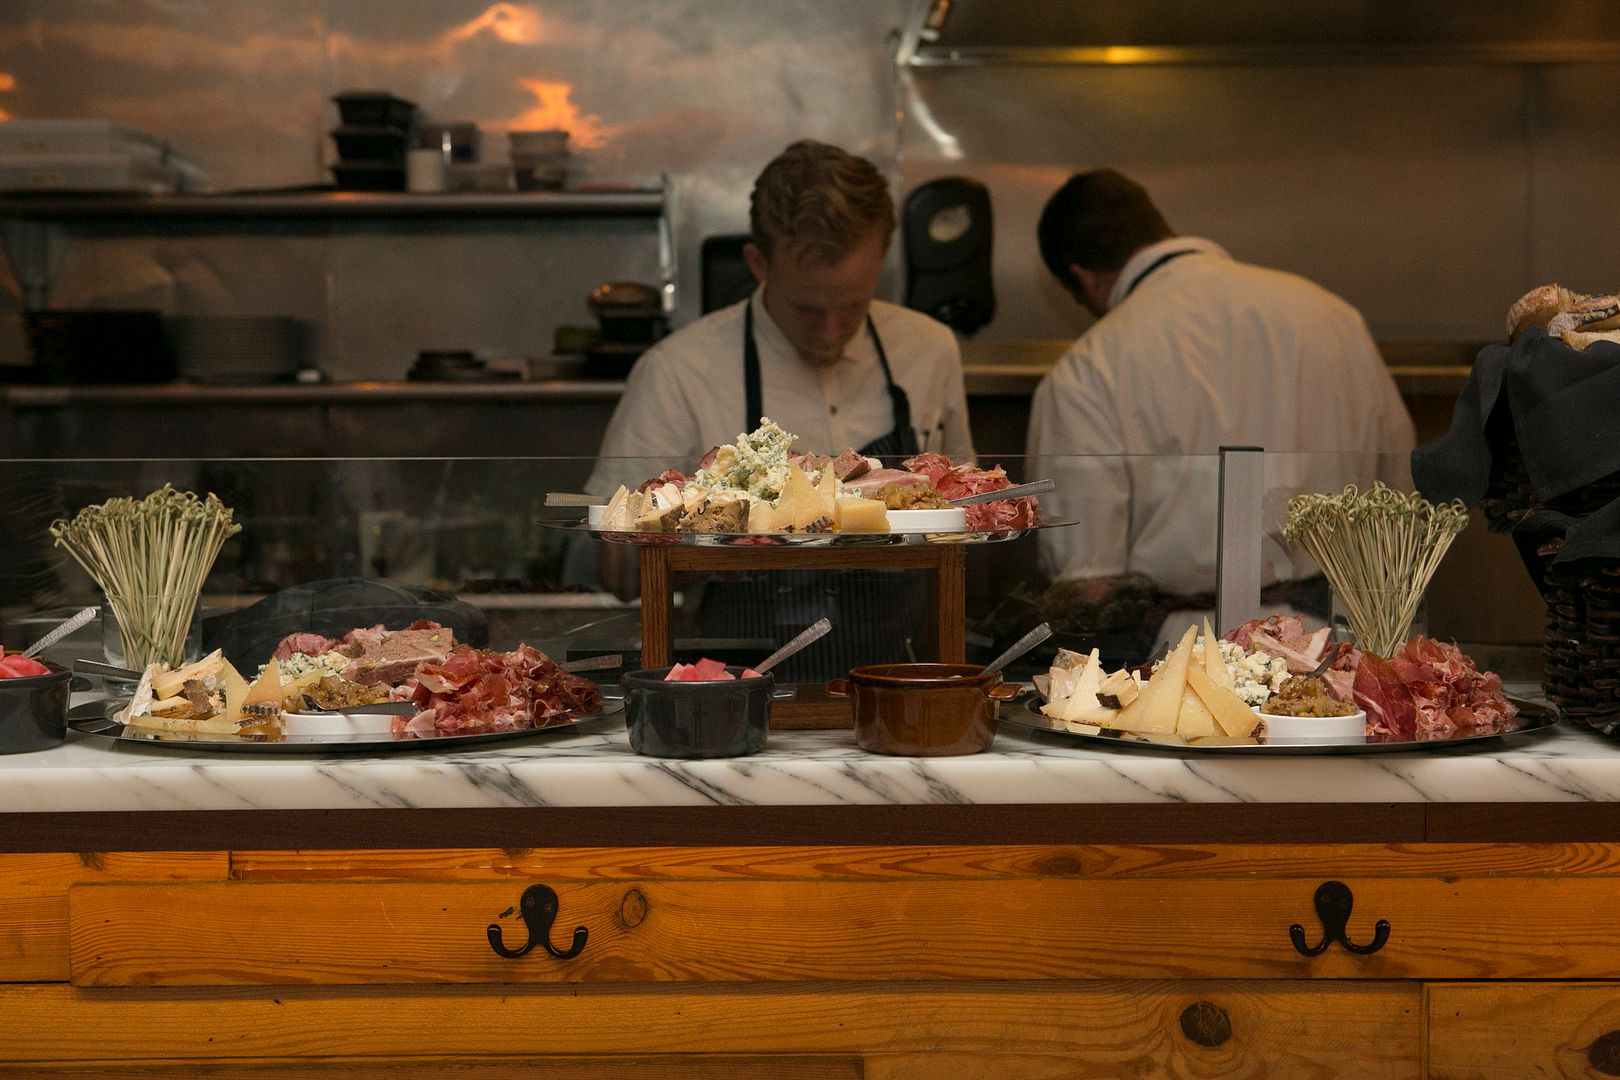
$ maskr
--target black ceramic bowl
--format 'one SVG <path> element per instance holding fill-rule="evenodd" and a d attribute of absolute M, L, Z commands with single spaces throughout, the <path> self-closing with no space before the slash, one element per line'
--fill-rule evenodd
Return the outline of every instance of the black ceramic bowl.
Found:
<path fill-rule="evenodd" d="M 759 752 L 766 744 L 770 705 L 775 685 L 773 674 L 723 681 L 665 682 L 670 667 L 630 671 L 622 676 L 629 741 L 637 753 L 658 757 L 695 759 L 743 756 Z M 744 668 L 727 667 L 727 672 L 740 677 Z"/>
<path fill-rule="evenodd" d="M 65 739 L 72 672 L 54 664 L 46 663 L 51 672 L 45 675 L 0 679 L 0 754 L 31 752 L 60 745 Z"/>

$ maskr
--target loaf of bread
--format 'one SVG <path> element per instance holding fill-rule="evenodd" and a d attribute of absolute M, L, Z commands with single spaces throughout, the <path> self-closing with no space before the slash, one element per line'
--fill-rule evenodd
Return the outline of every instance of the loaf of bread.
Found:
<path fill-rule="evenodd" d="M 1523 330 L 1532 325 L 1546 326 L 1555 316 L 1573 306 L 1585 297 L 1555 283 L 1542 286 L 1527 292 L 1511 306 L 1507 319 L 1508 336 L 1510 341 L 1517 337 Z"/>
<path fill-rule="evenodd" d="M 1620 344 L 1620 329 L 1611 329 L 1596 331 L 1574 330 L 1564 332 L 1560 335 L 1563 341 L 1572 348 L 1578 351 L 1582 350 L 1592 343 L 1601 341 Z"/>
<path fill-rule="evenodd" d="M 1550 336 L 1560 336 L 1577 349 L 1585 346 L 1572 343 L 1601 333 L 1620 329 L 1620 296 L 1578 293 L 1556 284 L 1549 284 L 1531 290 L 1513 304 L 1508 314 L 1507 324 L 1510 342 L 1531 325 L 1545 326 Z"/>

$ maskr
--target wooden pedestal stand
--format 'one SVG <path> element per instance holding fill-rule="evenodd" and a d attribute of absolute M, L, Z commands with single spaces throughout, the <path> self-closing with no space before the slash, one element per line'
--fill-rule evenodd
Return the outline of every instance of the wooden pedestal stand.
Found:
<path fill-rule="evenodd" d="M 671 610 L 672 604 L 671 573 L 687 571 L 738 571 L 879 569 L 931 571 L 928 603 L 931 653 L 941 662 L 965 661 L 964 618 L 965 593 L 964 548 L 953 543 L 874 547 L 842 546 L 817 547 L 652 545 L 639 548 L 642 622 L 642 667 L 653 668 L 672 664 Z M 797 699 L 772 705 L 772 725 L 779 728 L 845 728 L 853 726 L 849 699 L 828 697 L 821 687 L 801 686 Z"/>

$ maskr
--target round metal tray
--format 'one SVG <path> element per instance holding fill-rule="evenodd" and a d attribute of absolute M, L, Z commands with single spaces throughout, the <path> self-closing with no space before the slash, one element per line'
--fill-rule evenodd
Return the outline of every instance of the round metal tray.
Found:
<path fill-rule="evenodd" d="M 770 533 L 706 534 L 682 532 L 666 533 L 631 533 L 593 529 L 584 519 L 540 519 L 539 524 L 545 528 L 584 534 L 603 541 L 638 546 L 767 547 L 775 546 L 794 547 L 832 546 L 837 547 L 872 547 L 935 544 L 977 545 L 1015 540 L 1036 530 L 1071 526 L 1079 522 L 1070 519 L 1044 521 L 1034 526 L 1009 530 L 917 533 Z"/>
<path fill-rule="evenodd" d="M 1558 712 L 1552 707 L 1519 699 L 1509 699 L 1520 709 L 1512 731 L 1478 734 L 1464 729 L 1448 738 L 1417 739 L 1413 737 L 1373 736 L 1364 741 L 1328 741 L 1301 739 L 1254 740 L 1207 742 L 1167 741 L 1163 738 L 1104 730 L 1098 734 L 1070 731 L 1065 723 L 1040 713 L 1043 702 L 1038 695 L 1027 699 L 1022 708 L 1003 710 L 1002 722 L 1018 725 L 1082 747 L 1157 753 L 1238 756 L 1311 755 L 1355 755 L 1379 753 L 1427 752 L 1479 747 L 1497 740 L 1546 731 L 1558 724 Z"/>
<path fill-rule="evenodd" d="M 272 754 L 318 754 L 434 751 L 447 752 L 492 743 L 572 733 L 588 721 L 623 712 L 623 700 L 604 700 L 601 711 L 570 717 L 567 721 L 540 728 L 466 734 L 429 736 L 358 733 L 289 736 L 273 741 L 226 735 L 173 733 L 128 727 L 114 717 L 128 704 L 128 698 L 95 700 L 72 707 L 68 715 L 68 728 L 81 734 L 125 746 L 142 746 L 187 751 Z"/>

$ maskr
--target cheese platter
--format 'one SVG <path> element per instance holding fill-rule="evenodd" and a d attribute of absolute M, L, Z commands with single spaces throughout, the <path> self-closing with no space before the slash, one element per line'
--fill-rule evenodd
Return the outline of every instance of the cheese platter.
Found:
<path fill-rule="evenodd" d="M 1289 614 L 1251 620 L 1217 638 L 1208 621 L 1187 628 L 1177 644 L 1159 662 L 1108 672 L 1096 648 L 1085 654 L 1060 648 L 1049 671 L 1034 678 L 1042 700 L 1032 701 L 1010 722 L 1088 745 L 1187 753 L 1369 753 L 1459 746 L 1551 728 L 1559 717 L 1553 708 L 1507 697 L 1498 674 L 1480 668 L 1455 645 L 1418 635 L 1392 649 L 1388 658 L 1331 639 L 1331 628 L 1306 629 L 1302 616 Z"/>
<path fill-rule="evenodd" d="M 1478 749 L 1505 739 L 1549 731 L 1559 722 L 1558 712 L 1552 707 L 1517 698 L 1511 699 L 1519 711 L 1511 726 L 1501 730 L 1480 731 L 1465 727 L 1443 736 L 1419 737 L 1416 733 L 1400 735 L 1385 733 L 1355 737 L 1276 737 L 1263 734 L 1243 737 L 1216 735 L 1190 738 L 1169 734 L 1142 733 L 1095 727 L 1088 731 L 1042 714 L 1040 700 L 1032 698 L 1021 708 L 1007 710 L 1002 721 L 1066 744 L 1082 748 L 1243 757 L 1305 754 L 1340 755 Z"/>
<path fill-rule="evenodd" d="M 595 711 L 574 713 L 542 727 L 457 733 L 395 731 L 367 724 L 298 728 L 291 725 L 271 739 L 249 733 L 163 729 L 127 724 L 121 718 L 129 704 L 128 698 L 103 698 L 76 705 L 68 711 L 68 728 L 80 735 L 126 747 L 139 746 L 184 751 L 271 754 L 322 754 L 399 752 L 448 752 L 494 743 L 579 732 L 586 722 L 622 713 L 624 705 L 621 700 L 603 700 Z"/>
<path fill-rule="evenodd" d="M 902 521 L 905 531 L 865 532 L 787 532 L 722 534 L 670 531 L 636 531 L 624 532 L 593 527 L 587 519 L 540 519 L 538 524 L 544 528 L 586 535 L 604 542 L 645 547 L 673 546 L 724 548 L 771 547 L 876 547 L 932 544 L 981 545 L 1016 540 L 1037 530 L 1073 526 L 1077 521 L 1048 519 L 1024 527 L 992 530 L 945 529 Z"/>

